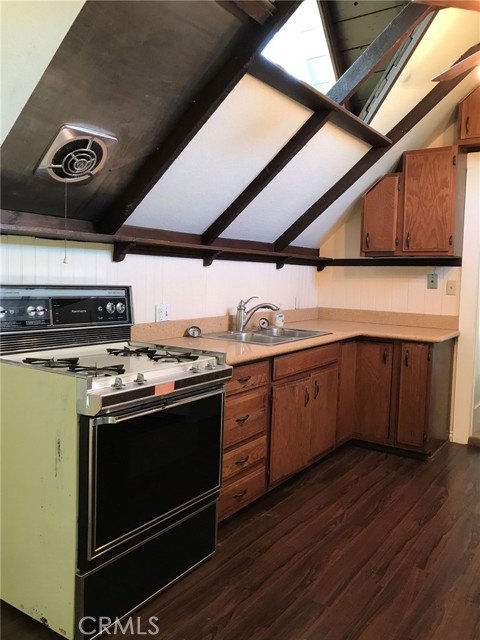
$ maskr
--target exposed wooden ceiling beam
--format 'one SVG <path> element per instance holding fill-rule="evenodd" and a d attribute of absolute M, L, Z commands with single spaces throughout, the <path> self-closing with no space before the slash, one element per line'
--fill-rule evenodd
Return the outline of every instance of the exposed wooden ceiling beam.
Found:
<path fill-rule="evenodd" d="M 440 8 L 453 8 L 470 10 L 475 11 L 480 11 L 480 0 L 412 0 L 413 3 L 418 4 L 422 4 Z"/>
<path fill-rule="evenodd" d="M 452 79 L 457 75 L 464 72 L 469 70 L 473 67 L 480 64 L 480 44 L 476 46 L 476 51 L 472 52 L 469 57 L 455 64 L 432 79 L 432 81 L 439 82 Z"/>
<path fill-rule="evenodd" d="M 220 235 L 254 199 L 280 172 L 305 145 L 329 120 L 330 112 L 326 111 L 320 111 L 312 115 L 299 130 L 247 187 L 233 202 L 207 229 L 202 236 L 202 243 L 208 245 L 217 239 Z"/>
<path fill-rule="evenodd" d="M 331 119 L 343 129 L 360 139 L 374 146 L 388 146 L 391 141 L 337 103 L 308 85 L 298 80 L 280 67 L 260 55 L 252 64 L 249 70 L 250 74 L 294 100 L 314 111 L 323 110 L 328 110 L 332 112 Z"/>
<path fill-rule="evenodd" d="M 275 8 L 275 13 L 262 25 L 253 23 L 249 26 L 248 37 L 245 37 L 219 72 L 205 87 L 186 111 L 172 128 L 171 133 L 160 143 L 155 151 L 149 156 L 136 176 L 96 223 L 97 230 L 102 233 L 114 234 L 123 224 L 142 200 L 158 181 L 227 96 L 244 76 L 254 56 L 261 51 L 271 37 L 289 19 L 302 0 L 282 0 Z"/>
<path fill-rule="evenodd" d="M 432 7 L 414 4 L 409 4 L 402 10 L 379 36 L 370 44 L 350 67 L 338 80 L 332 88 L 326 95 L 335 102 L 343 105 L 356 91 L 411 33 L 428 15 L 434 11 Z"/>
<path fill-rule="evenodd" d="M 262 24 L 274 13 L 274 3 L 269 0 L 233 0 L 234 4 L 238 6 L 241 10 L 258 23 Z"/>
<path fill-rule="evenodd" d="M 336 183 L 300 216 L 274 243 L 275 251 L 281 251 L 290 244 L 369 169 L 390 149 L 385 148 L 372 148 Z M 404 136 L 468 75 L 469 70 L 453 79 L 439 84 L 432 90 L 387 134 L 394 144 L 398 143 Z M 470 55 L 471 49 L 463 55 L 461 59 Z"/>

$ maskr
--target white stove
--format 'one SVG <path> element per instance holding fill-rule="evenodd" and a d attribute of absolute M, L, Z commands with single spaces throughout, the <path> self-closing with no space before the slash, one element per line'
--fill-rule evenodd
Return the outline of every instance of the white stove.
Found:
<path fill-rule="evenodd" d="M 88 287 L 0 286 L 0 329 L 3 362 L 36 369 L 51 375 L 72 376 L 77 377 L 77 414 L 91 416 L 134 405 L 146 403 L 171 394 L 197 390 L 214 383 L 218 384 L 231 377 L 232 368 L 225 364 L 223 353 L 189 350 L 178 347 L 131 342 L 127 339 L 111 341 L 107 337 L 129 337 L 133 316 L 129 287 Z"/>

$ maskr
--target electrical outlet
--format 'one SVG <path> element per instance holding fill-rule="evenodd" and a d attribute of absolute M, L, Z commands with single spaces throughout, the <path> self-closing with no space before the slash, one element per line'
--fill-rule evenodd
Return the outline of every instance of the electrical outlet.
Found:
<path fill-rule="evenodd" d="M 155 316 L 156 322 L 161 322 L 170 320 L 170 312 L 169 305 L 165 303 L 157 303 L 155 307 Z"/>
<path fill-rule="evenodd" d="M 431 273 L 427 275 L 427 289 L 437 289 L 438 287 L 438 274 L 434 273 Z"/>
<path fill-rule="evenodd" d="M 446 287 L 446 294 L 449 295 L 456 295 L 456 284 L 457 284 L 455 280 L 447 280 Z"/>

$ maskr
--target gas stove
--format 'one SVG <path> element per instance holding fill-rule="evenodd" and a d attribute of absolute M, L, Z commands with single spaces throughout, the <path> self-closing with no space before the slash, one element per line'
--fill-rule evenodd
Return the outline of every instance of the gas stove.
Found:
<path fill-rule="evenodd" d="M 110 342 L 106 339 L 108 335 L 129 336 L 133 316 L 129 287 L 108 288 L 104 287 L 15 287 L 1 286 L 0 291 L 0 325 L 3 349 L 7 348 L 10 352 L 2 355 L 3 361 L 38 370 L 51 375 L 74 376 L 77 380 L 77 410 L 79 414 L 91 416 L 147 402 L 176 393 L 198 390 L 213 383 L 220 383 L 231 377 L 232 368 L 225 364 L 222 353 L 121 340 Z M 65 346 L 73 342 L 75 346 Z"/>

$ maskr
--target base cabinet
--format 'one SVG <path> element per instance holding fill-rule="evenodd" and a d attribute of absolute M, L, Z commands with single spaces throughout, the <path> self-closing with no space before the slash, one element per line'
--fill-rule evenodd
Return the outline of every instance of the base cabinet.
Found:
<path fill-rule="evenodd" d="M 359 342 L 357 348 L 354 430 L 353 437 L 370 442 L 389 445 L 430 455 L 449 438 L 450 403 L 453 355 L 453 340 L 444 342 L 432 344 L 412 342 L 386 343 L 369 341 Z"/>
<path fill-rule="evenodd" d="M 335 447 L 337 410 L 339 345 L 329 345 L 327 346 L 275 358 L 274 363 L 270 449 L 270 484 L 274 484 L 304 468 L 312 461 Z"/>
<path fill-rule="evenodd" d="M 224 428 L 223 485 L 219 499 L 219 521 L 232 514 L 265 492 L 266 483 L 267 439 L 268 434 L 269 412 L 270 361 L 264 361 L 235 367 L 232 378 L 227 384 L 227 392 L 225 405 Z"/>

